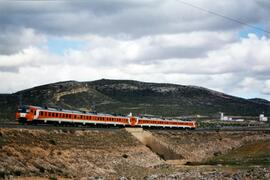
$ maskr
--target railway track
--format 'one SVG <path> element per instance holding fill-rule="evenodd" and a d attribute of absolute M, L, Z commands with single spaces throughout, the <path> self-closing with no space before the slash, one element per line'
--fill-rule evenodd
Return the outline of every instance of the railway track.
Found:
<path fill-rule="evenodd" d="M 87 126 L 82 125 L 80 126 L 66 126 L 62 125 L 60 126 L 56 126 L 52 124 L 48 124 L 30 125 L 24 125 L 18 124 L 15 122 L 11 122 L 13 123 L 0 123 L 0 128 L 7 128 L 26 129 L 38 129 L 57 130 L 94 130 L 109 131 L 113 131 L 122 129 L 125 127 L 115 126 L 117 127 L 111 126 L 97 126 L 99 125 Z M 157 131 L 161 131 L 159 130 L 166 131 L 180 131 L 199 132 L 218 131 L 269 131 L 270 133 L 270 127 L 263 128 L 255 127 L 231 127 L 227 128 L 198 128 L 194 130 L 182 129 L 172 129 L 152 128 L 145 128 L 146 130 Z"/>
<path fill-rule="evenodd" d="M 0 128 L 7 128 L 24 129 L 37 129 L 54 130 L 90 130 L 108 131 L 114 131 L 122 129 L 121 127 L 117 127 L 93 126 L 56 126 L 52 124 L 48 124 L 30 125 L 23 125 L 15 123 L 0 123 Z"/>
<path fill-rule="evenodd" d="M 220 131 L 269 131 L 270 133 L 270 129 L 269 127 L 265 128 L 251 127 L 234 127 L 230 128 L 198 128 L 194 130 L 187 130 L 185 131 L 196 132 L 203 132 Z M 167 131 L 175 131 L 178 129 L 167 129 Z M 152 131 L 161 130 L 159 129 L 151 129 L 151 131 L 154 130 Z"/>

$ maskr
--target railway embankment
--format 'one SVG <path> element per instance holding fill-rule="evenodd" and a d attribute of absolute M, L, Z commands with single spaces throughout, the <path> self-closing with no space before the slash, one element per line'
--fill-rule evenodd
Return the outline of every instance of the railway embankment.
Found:
<path fill-rule="evenodd" d="M 126 128 L 126 130 L 136 138 L 143 144 L 156 154 L 162 159 L 166 161 L 173 160 L 178 160 L 183 159 L 183 156 L 180 154 L 176 152 L 165 142 L 155 137 L 150 131 L 146 131 L 141 128 Z"/>
<path fill-rule="evenodd" d="M 206 161 L 214 157 L 220 156 L 228 153 L 245 145 L 256 142 L 261 141 L 266 141 L 270 140 L 270 131 L 191 131 L 152 131 L 151 134 L 157 139 L 159 139 L 159 141 L 166 142 L 170 149 L 173 149 L 176 153 L 180 154 L 184 157 L 181 161 L 182 164 L 191 164 Z M 269 154 L 270 157 L 270 151 Z"/>
<path fill-rule="evenodd" d="M 41 129 L 9 128 L 0 128 L 0 178 L 26 178 L 33 177 L 54 178 L 83 179 L 94 178 L 117 179 L 124 177 L 132 179 L 162 179 L 175 178 L 179 179 L 187 178 L 218 179 L 248 178 L 253 179 L 259 177 L 270 177 L 270 163 L 269 159 L 270 155 L 270 136 L 269 131 L 248 131 L 230 132 L 205 131 L 151 130 L 133 129 L 103 130 L 93 129 L 89 130 L 71 129 Z M 246 158 L 248 163 L 242 164 Z"/>

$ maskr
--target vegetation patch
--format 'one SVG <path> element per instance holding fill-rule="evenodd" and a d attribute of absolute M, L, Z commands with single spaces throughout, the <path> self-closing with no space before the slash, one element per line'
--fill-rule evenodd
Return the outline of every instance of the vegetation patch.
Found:
<path fill-rule="evenodd" d="M 225 154 L 216 156 L 203 163 L 203 164 L 214 165 L 220 164 L 225 165 L 261 165 L 270 166 L 270 140 L 262 140 L 264 141 L 259 141 L 246 144 L 238 148 L 234 149 L 229 152 Z"/>

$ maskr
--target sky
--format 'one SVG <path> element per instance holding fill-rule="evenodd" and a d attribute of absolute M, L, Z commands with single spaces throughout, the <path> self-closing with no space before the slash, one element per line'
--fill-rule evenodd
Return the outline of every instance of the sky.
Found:
<path fill-rule="evenodd" d="M 126 79 L 150 82 L 200 86 L 245 98 L 251 98 L 256 97 L 270 100 L 270 10 L 270 0 L 223 0 L 219 1 L 209 0 L 128 0 L 93 0 L 89 1 L 83 0 L 74 1 L 68 0 L 14 1 L 0 1 L 0 93 L 10 93 L 44 84 L 67 80 L 90 81 L 104 78 L 109 79 Z"/>

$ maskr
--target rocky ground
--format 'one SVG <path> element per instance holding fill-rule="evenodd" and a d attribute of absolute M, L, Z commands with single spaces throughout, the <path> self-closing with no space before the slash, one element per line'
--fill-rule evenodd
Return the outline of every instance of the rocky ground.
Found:
<path fill-rule="evenodd" d="M 191 162 L 199 162 L 207 160 L 212 157 L 213 157 L 228 153 L 230 151 L 252 142 L 270 140 L 270 132 L 256 131 L 212 131 L 208 132 L 206 131 L 202 132 L 182 131 L 156 131 L 156 130 L 151 132 L 158 139 L 164 142 L 171 148 L 175 150 L 175 152 L 182 154 L 184 156 L 183 163 Z M 270 151 L 269 154 L 270 157 Z"/>
<path fill-rule="evenodd" d="M 85 131 L 79 130 L 41 130 L 1 128 L 0 133 L 0 178 L 13 179 L 30 179 L 44 178 L 51 179 L 96 179 L 100 178 L 109 179 L 207 179 L 269 179 L 270 170 L 269 163 L 244 166 L 227 166 L 226 164 L 193 166 L 181 165 L 173 165 L 165 161 L 158 156 L 123 129 L 117 130 L 89 130 Z M 206 157 L 218 157 L 225 154 L 231 150 L 242 146 L 246 143 L 258 141 L 264 142 L 268 140 L 270 134 L 259 132 L 244 132 L 238 133 L 212 132 L 209 134 L 205 132 L 179 132 L 175 131 L 171 132 L 160 132 L 154 131 L 152 134 L 169 144 L 181 153 L 188 151 L 188 141 L 190 146 L 190 155 L 184 156 L 189 162 L 202 160 Z M 230 146 L 224 152 L 221 147 Z M 192 158 L 192 154 L 198 153 L 197 157 Z M 216 156 L 215 151 L 220 151 L 221 153 Z M 211 145 L 217 147 L 212 149 Z M 262 147 L 268 147 L 268 144 Z M 204 147 L 205 152 L 202 152 Z"/>

